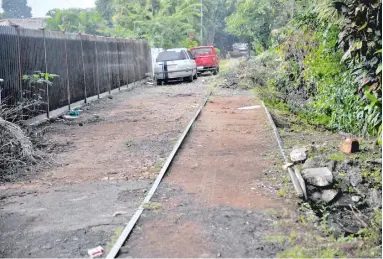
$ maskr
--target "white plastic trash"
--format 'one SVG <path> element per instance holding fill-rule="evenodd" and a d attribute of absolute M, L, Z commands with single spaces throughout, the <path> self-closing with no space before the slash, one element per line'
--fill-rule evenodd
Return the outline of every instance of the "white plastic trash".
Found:
<path fill-rule="evenodd" d="M 104 250 L 101 246 L 97 246 L 99 247 L 93 248 L 88 250 L 88 253 L 91 258 L 97 257 L 103 255 L 104 251 Z"/>

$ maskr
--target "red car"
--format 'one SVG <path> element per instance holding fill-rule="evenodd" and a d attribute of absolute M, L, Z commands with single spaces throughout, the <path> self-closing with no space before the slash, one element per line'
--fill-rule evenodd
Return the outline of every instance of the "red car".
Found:
<path fill-rule="evenodd" d="M 192 54 L 195 59 L 196 64 L 198 73 L 201 73 L 207 71 L 212 71 L 215 76 L 219 71 L 219 64 L 220 60 L 213 46 L 200 46 L 198 47 L 194 47 L 190 50 Z"/>

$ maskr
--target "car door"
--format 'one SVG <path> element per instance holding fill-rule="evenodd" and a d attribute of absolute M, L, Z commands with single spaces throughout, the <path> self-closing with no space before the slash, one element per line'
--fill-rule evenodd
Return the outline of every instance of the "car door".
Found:
<path fill-rule="evenodd" d="M 187 52 L 187 53 L 189 57 L 189 59 L 192 69 L 196 69 L 197 66 L 192 54 L 188 49 Z"/>

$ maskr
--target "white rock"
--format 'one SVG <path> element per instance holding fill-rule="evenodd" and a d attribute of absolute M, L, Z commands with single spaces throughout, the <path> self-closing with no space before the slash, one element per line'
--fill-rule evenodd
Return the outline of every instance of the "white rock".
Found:
<path fill-rule="evenodd" d="M 360 196 L 353 196 L 351 197 L 352 201 L 357 202 L 360 200 Z"/>
<path fill-rule="evenodd" d="M 309 184 L 316 186 L 326 186 L 330 185 L 333 181 L 333 176 L 331 171 L 326 167 L 323 167 L 319 168 L 312 168 L 304 169 L 302 172 L 302 176 L 307 182 Z"/>
<path fill-rule="evenodd" d="M 290 153 L 290 157 L 292 161 L 297 162 L 303 161 L 307 159 L 307 149 L 305 148 L 297 148 L 299 149 L 295 149 Z"/>

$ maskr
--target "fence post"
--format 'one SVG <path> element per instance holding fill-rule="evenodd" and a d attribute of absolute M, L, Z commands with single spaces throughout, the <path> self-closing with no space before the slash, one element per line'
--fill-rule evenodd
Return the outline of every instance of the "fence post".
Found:
<path fill-rule="evenodd" d="M 108 76 L 109 90 L 109 94 L 111 94 L 111 86 L 112 88 L 111 83 L 110 68 L 110 59 L 109 55 L 110 57 L 109 49 L 108 38 L 106 38 L 107 52 L 107 60 Z"/>
<path fill-rule="evenodd" d="M 86 76 L 85 72 L 84 55 L 83 46 L 82 35 L 83 34 L 79 33 L 81 45 L 82 59 L 83 76 L 84 78 L 84 102 L 87 103 L 87 93 Z"/>
<path fill-rule="evenodd" d="M 97 87 L 97 93 L 98 99 L 100 98 L 99 81 L 99 77 L 98 73 L 99 75 L 98 66 L 98 60 L 97 43 L 97 38 L 94 34 L 93 36 L 95 37 L 94 46 L 95 44 L 95 57 L 96 73 L 94 78 L 94 82 Z M 94 65 L 93 68 L 94 70 Z"/>
<path fill-rule="evenodd" d="M 40 29 L 43 31 L 44 53 L 44 57 L 45 67 L 45 73 L 48 73 L 47 64 L 47 55 L 46 44 L 46 40 L 45 29 L 43 28 Z M 50 110 L 49 105 L 50 107 L 49 92 L 49 86 L 46 82 L 46 98 L 47 108 L 46 113 L 47 111 L 47 117 L 49 120 L 50 116 Z"/>
<path fill-rule="evenodd" d="M 116 38 L 115 38 L 117 54 L 118 62 L 118 87 L 119 91 L 121 91 L 120 86 L 121 88 L 120 75 L 120 69 L 121 65 L 120 62 L 120 55 L 118 43 L 118 39 Z"/>
<path fill-rule="evenodd" d="M 64 36 L 64 40 L 65 56 L 66 75 L 67 89 L 68 108 L 68 110 L 71 110 L 71 104 L 70 91 L 69 74 L 68 60 L 67 49 L 67 38 L 65 34 L 65 31 L 62 31 L 62 32 Z"/>
<path fill-rule="evenodd" d="M 127 61 L 127 63 L 125 64 L 127 72 L 126 73 L 126 78 L 127 76 L 126 81 L 127 83 L 126 84 L 128 88 L 129 82 L 129 67 L 128 62 L 129 64 L 129 59 L 127 47 L 127 40 L 125 39 L 123 39 L 125 54 L 124 55 Z"/>
<path fill-rule="evenodd" d="M 136 43 L 135 45 L 135 40 L 132 40 L 131 43 L 132 43 L 131 45 L 133 53 L 133 55 L 131 55 L 132 64 L 133 70 L 132 68 L 133 74 L 133 86 L 136 87 L 136 62 L 135 53 L 136 55 L 135 47 Z"/>
<path fill-rule="evenodd" d="M 17 43 L 18 61 L 17 59 L 18 65 L 18 72 L 19 78 L 18 82 L 19 86 L 19 100 L 21 101 L 23 100 L 22 83 L 22 79 L 21 62 L 21 53 L 20 40 L 20 36 L 19 25 L 12 25 L 15 29 L 17 33 Z M 23 112 L 21 109 L 21 114 L 23 117 Z"/>

